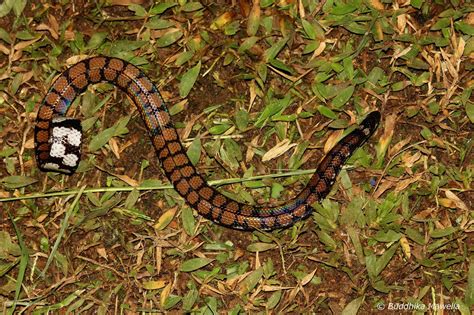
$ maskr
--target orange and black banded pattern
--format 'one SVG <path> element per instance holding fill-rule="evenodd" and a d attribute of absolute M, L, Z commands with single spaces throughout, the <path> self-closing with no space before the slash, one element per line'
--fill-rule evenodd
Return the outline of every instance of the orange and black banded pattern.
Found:
<path fill-rule="evenodd" d="M 64 116 L 69 106 L 79 94 L 83 93 L 89 85 L 105 81 L 117 86 L 130 96 L 137 107 L 149 132 L 152 142 L 165 173 L 179 194 L 186 200 L 188 204 L 209 220 L 227 227 L 242 230 L 271 230 L 291 226 L 296 222 L 309 216 L 312 211 L 312 204 L 326 198 L 338 174 L 345 162 L 357 148 L 361 146 L 375 131 L 380 119 L 380 112 L 370 112 L 357 128 L 346 136 L 325 156 L 307 185 L 293 200 L 282 206 L 272 207 L 257 207 L 236 202 L 209 186 L 190 161 L 181 143 L 166 106 L 158 90 L 148 77 L 137 67 L 121 59 L 105 57 L 94 57 L 75 64 L 60 75 L 53 84 L 39 108 L 35 133 L 36 157 L 41 170 L 52 170 L 45 166 L 51 163 L 51 146 L 53 135 L 51 130 L 55 118 Z M 66 173 L 72 173 L 75 169 L 62 170 Z"/>

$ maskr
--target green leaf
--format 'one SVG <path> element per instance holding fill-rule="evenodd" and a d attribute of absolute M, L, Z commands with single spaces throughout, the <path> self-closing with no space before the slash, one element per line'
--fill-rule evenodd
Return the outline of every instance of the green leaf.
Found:
<path fill-rule="evenodd" d="M 15 221 L 10 212 L 7 213 L 15 231 L 17 239 L 19 244 L 21 255 L 19 266 L 17 270 L 17 275 L 15 289 L 15 293 L 13 303 L 11 310 L 15 310 L 17 301 L 19 300 L 20 294 L 22 287 L 23 282 L 24 284 L 25 275 L 28 264 L 29 256 L 29 252 L 27 248 L 23 239 L 23 236 L 20 231 L 15 222 Z"/>
<path fill-rule="evenodd" d="M 325 246 L 325 250 L 328 251 L 335 251 L 336 247 L 337 249 L 337 244 L 335 240 L 327 233 L 321 230 L 317 230 L 316 233 L 318 236 L 319 241 L 322 242 Z"/>
<path fill-rule="evenodd" d="M 218 135 L 222 134 L 228 130 L 231 126 L 232 125 L 226 124 L 221 124 L 219 125 L 214 126 L 210 128 L 209 129 L 209 133 L 213 134 L 214 135 Z"/>
<path fill-rule="evenodd" d="M 182 300 L 183 304 L 183 309 L 188 312 L 190 311 L 197 300 L 199 296 L 199 292 L 194 286 L 193 288 L 189 290 L 183 298 Z"/>
<path fill-rule="evenodd" d="M 234 170 L 238 169 L 239 165 L 238 161 L 242 159 L 242 156 L 239 145 L 233 140 L 231 139 L 224 139 L 224 142 L 219 151 L 221 158 L 226 165 L 230 166 L 230 168 Z"/>
<path fill-rule="evenodd" d="M 455 227 L 451 227 L 453 226 L 442 229 L 436 229 L 431 232 L 430 235 L 433 238 L 439 238 L 447 236 L 452 234 L 458 230 L 459 229 Z"/>
<path fill-rule="evenodd" d="M 278 42 L 274 43 L 271 47 L 266 50 L 264 54 L 264 58 L 265 62 L 269 62 L 270 60 L 275 59 L 278 54 L 283 48 L 286 44 L 289 38 L 287 37 L 280 39 Z"/>
<path fill-rule="evenodd" d="M 0 6 L 0 18 L 5 16 L 8 15 L 12 8 L 6 0 L 5 2 L 1 3 Z"/>
<path fill-rule="evenodd" d="M 201 155 L 201 151 L 202 147 L 200 138 L 198 137 L 196 137 L 192 142 L 190 146 L 189 146 L 187 150 L 187 154 L 192 164 L 195 165 L 198 163 Z"/>
<path fill-rule="evenodd" d="M 200 71 L 201 67 L 201 61 L 199 61 L 197 65 L 190 69 L 182 76 L 181 81 L 179 87 L 179 92 L 181 97 L 183 98 L 187 96 L 195 83 Z"/>
<path fill-rule="evenodd" d="M 93 33 L 87 45 L 87 49 L 88 49 L 92 50 L 97 48 L 102 44 L 103 44 L 105 39 L 106 39 L 109 34 L 106 32 L 95 32 L 97 33 Z"/>
<path fill-rule="evenodd" d="M 252 272 L 240 283 L 239 287 L 239 291 L 241 295 L 244 295 L 248 293 L 252 290 L 254 289 L 257 284 L 261 279 L 263 275 L 263 267 L 261 267 Z"/>
<path fill-rule="evenodd" d="M 32 178 L 27 176 L 9 176 L 2 178 L 0 181 L 4 186 L 7 189 L 15 189 L 27 186 L 37 182 L 37 179 Z"/>
<path fill-rule="evenodd" d="M 249 115 L 247 111 L 242 109 L 241 109 L 236 113 L 235 117 L 235 121 L 236 125 L 239 130 L 243 130 L 246 128 L 247 128 L 249 121 Z"/>
<path fill-rule="evenodd" d="M 26 5 L 27 1 L 28 0 L 15 0 L 13 3 L 12 8 L 14 12 L 17 17 L 21 15 Z"/>
<path fill-rule="evenodd" d="M 426 243 L 424 236 L 419 232 L 416 230 L 409 227 L 408 226 L 405 230 L 405 232 L 406 236 L 412 240 L 420 245 L 425 245 Z"/>
<path fill-rule="evenodd" d="M 137 189 L 133 189 L 129 194 L 127 197 L 127 198 L 124 203 L 124 208 L 128 209 L 132 209 L 135 205 L 138 200 L 139 196 L 140 198 L 140 193 Z"/>
<path fill-rule="evenodd" d="M 339 91 L 339 92 L 333 99 L 331 103 L 332 103 L 333 106 L 337 108 L 340 108 L 348 102 L 352 96 L 355 89 L 355 87 L 353 86 L 349 86 Z"/>
<path fill-rule="evenodd" d="M 153 6 L 151 10 L 150 9 L 150 14 L 154 15 L 158 15 L 163 13 L 164 12 L 168 9 L 172 7 L 177 5 L 177 3 L 171 2 L 162 2 L 157 5 Z"/>
<path fill-rule="evenodd" d="M 94 152 L 98 150 L 104 146 L 112 137 L 116 136 L 120 136 L 128 133 L 128 129 L 126 127 L 131 117 L 132 116 L 125 116 L 118 121 L 113 127 L 106 129 L 95 136 L 91 141 L 89 145 L 90 152 Z"/>
<path fill-rule="evenodd" d="M 161 48 L 169 46 L 174 43 L 178 40 L 183 36 L 183 32 L 182 31 L 177 29 L 174 29 L 169 32 L 165 34 L 156 41 L 156 45 Z"/>
<path fill-rule="evenodd" d="M 254 243 L 250 244 L 247 248 L 247 251 L 252 252 L 261 252 L 277 248 L 278 247 L 274 244 L 269 243 L 257 242 L 258 243 Z"/>
<path fill-rule="evenodd" d="M 259 39 L 259 37 L 253 36 L 252 36 L 245 39 L 240 46 L 238 50 L 238 53 L 241 54 L 247 50 L 253 47 L 255 44 Z"/>
<path fill-rule="evenodd" d="M 0 39 L 4 41 L 9 44 L 11 44 L 12 40 L 9 33 L 5 29 L 0 27 Z M 1 10 L 2 4 L 1 6 L 0 4 L 0 12 Z M 0 13 L 0 17 L 2 17 L 1 15 Z"/>
<path fill-rule="evenodd" d="M 383 271 L 390 261 L 394 255 L 400 243 L 396 243 L 393 245 L 382 254 L 377 260 L 375 266 L 375 273 L 377 277 L 382 271 Z"/>
<path fill-rule="evenodd" d="M 432 26 L 430 30 L 433 31 L 440 30 L 442 29 L 450 26 L 450 23 L 451 19 L 449 18 L 442 18 L 438 20 L 437 20 L 433 26 Z"/>
<path fill-rule="evenodd" d="M 280 301 L 283 294 L 283 290 L 278 290 L 273 293 L 267 301 L 267 309 L 271 310 L 272 309 L 276 307 Z"/>
<path fill-rule="evenodd" d="M 200 3 L 198 2 L 189 2 L 182 6 L 181 9 L 185 12 L 193 12 L 201 9 L 204 6 Z"/>
<path fill-rule="evenodd" d="M 328 118 L 333 119 L 337 119 L 337 117 L 336 113 L 326 106 L 322 105 L 319 105 L 317 108 L 317 109 L 319 112 L 319 113 Z"/>
<path fill-rule="evenodd" d="M 20 247 L 16 244 L 11 241 L 11 238 L 9 234 L 5 231 L 0 231 L 0 259 L 7 260 L 11 258 L 10 255 L 16 257 L 20 256 L 21 252 Z"/>
<path fill-rule="evenodd" d="M 155 17 L 150 18 L 148 22 L 144 25 L 147 27 L 151 29 L 165 29 L 173 26 L 174 25 L 171 21 L 159 18 L 158 16 L 153 16 Z"/>
<path fill-rule="evenodd" d="M 470 262 L 468 274 L 467 279 L 467 287 L 464 300 L 466 304 L 470 307 L 474 305 L 474 261 L 471 260 Z"/>
<path fill-rule="evenodd" d="M 5 145 L 1 151 L 0 149 L 0 157 L 8 157 L 12 155 L 16 152 L 16 149 L 7 145 Z"/>
<path fill-rule="evenodd" d="M 155 290 L 160 289 L 166 286 L 166 282 L 163 280 L 152 280 L 148 281 L 144 281 L 142 284 L 143 288 L 146 290 Z"/>
<path fill-rule="evenodd" d="M 352 4 L 353 3 L 348 3 L 338 2 L 338 3 L 331 12 L 332 14 L 337 15 L 345 15 L 355 11 L 357 8 L 358 7 Z"/>
<path fill-rule="evenodd" d="M 283 62 L 281 60 L 275 59 L 271 59 L 270 62 L 271 65 L 276 68 L 285 72 L 289 74 L 293 74 L 293 69 L 288 66 Z"/>
<path fill-rule="evenodd" d="M 360 241 L 359 235 L 360 235 L 359 231 L 352 227 L 348 227 L 347 231 L 350 238 L 353 244 L 354 248 L 354 249 L 359 260 L 362 264 L 364 261 L 364 256 L 363 247 Z"/>
<path fill-rule="evenodd" d="M 474 103 L 469 101 L 468 100 L 465 104 L 465 107 L 466 113 L 468 117 L 472 124 L 473 122 L 474 124 Z"/>
<path fill-rule="evenodd" d="M 311 23 L 306 20 L 303 19 L 301 22 L 302 22 L 302 25 L 305 32 L 308 37 L 309 38 L 313 40 L 317 39 L 316 38 L 316 32 L 314 27 Z"/>
<path fill-rule="evenodd" d="M 357 315 L 361 305 L 364 301 L 365 297 L 364 295 L 353 300 L 345 306 L 345 307 L 342 311 L 341 315 Z"/>
<path fill-rule="evenodd" d="M 193 258 L 184 262 L 181 266 L 180 271 L 187 272 L 189 272 L 197 270 L 207 265 L 213 261 L 213 259 L 207 258 Z"/>
<path fill-rule="evenodd" d="M 138 4 L 130 4 L 129 6 L 128 4 L 128 9 L 134 12 L 136 16 L 143 17 L 147 15 L 147 10 L 146 12 L 145 8 Z"/>
<path fill-rule="evenodd" d="M 380 231 L 375 234 L 374 239 L 380 242 L 393 242 L 398 241 L 401 237 L 402 236 L 401 233 L 398 233 L 392 230 L 387 230 L 389 231 Z"/>
<path fill-rule="evenodd" d="M 177 103 L 170 107 L 169 108 L 169 113 L 172 117 L 173 116 L 181 112 L 186 109 L 187 102 L 185 101 L 181 101 Z"/>
<path fill-rule="evenodd" d="M 411 0 L 410 3 L 410 5 L 417 9 L 420 9 L 424 1 L 425 0 Z"/>
<path fill-rule="evenodd" d="M 474 34 L 474 26 L 462 21 L 458 21 L 454 23 L 456 29 L 467 35 L 473 36 Z"/>
<path fill-rule="evenodd" d="M 281 99 L 274 99 L 268 104 L 267 104 L 255 123 L 255 126 L 259 128 L 263 127 L 267 119 L 279 112 L 281 111 L 289 105 L 291 100 L 291 96 L 286 94 L 285 98 Z"/>
<path fill-rule="evenodd" d="M 189 236 L 193 236 L 194 235 L 195 225 L 195 219 L 193 215 L 193 210 L 189 207 L 184 207 L 182 211 L 181 218 L 183 223 L 183 227 L 185 231 Z"/>
<path fill-rule="evenodd" d="M 254 36 L 257 32 L 260 25 L 261 17 L 261 11 L 259 6 L 257 2 L 252 8 L 248 17 L 247 26 L 247 34 L 250 36 Z"/>

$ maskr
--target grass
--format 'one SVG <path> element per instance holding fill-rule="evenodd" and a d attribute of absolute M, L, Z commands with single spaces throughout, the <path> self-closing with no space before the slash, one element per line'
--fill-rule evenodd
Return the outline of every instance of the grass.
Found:
<path fill-rule="evenodd" d="M 409 1 L 352 0 L 302 1 L 164 2 L 152 4 L 141 1 L 48 2 L 20 0 L 0 3 L 0 301 L 3 313 L 126 313 L 187 312 L 207 314 L 270 313 L 445 313 L 470 314 L 474 303 L 473 174 L 473 104 L 474 8 L 468 1 L 413 0 Z M 202 174 L 225 194 L 241 202 L 278 204 L 292 198 L 304 185 L 319 160 L 347 129 L 373 110 L 381 110 L 383 120 L 376 134 L 352 158 L 341 173 L 328 198 L 316 206 L 312 217 L 287 229 L 270 233 L 233 231 L 209 222 L 190 209 L 171 187 L 162 172 L 137 111 L 123 93 L 104 83 L 92 87 L 72 105 L 70 115 L 81 118 L 85 133 L 84 153 L 77 174 L 70 176 L 40 173 L 34 160 L 33 129 L 38 105 L 54 78 L 69 65 L 97 53 L 129 60 L 147 73 L 163 94 L 190 157 Z"/>

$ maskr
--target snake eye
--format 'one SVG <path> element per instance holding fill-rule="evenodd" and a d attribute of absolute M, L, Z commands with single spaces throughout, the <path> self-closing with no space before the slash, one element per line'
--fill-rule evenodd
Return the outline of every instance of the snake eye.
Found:
<path fill-rule="evenodd" d="M 56 117 L 52 119 L 50 134 L 48 141 L 50 146 L 48 158 L 39 160 L 39 166 L 42 171 L 48 171 L 69 174 L 73 174 L 76 170 L 80 161 L 82 134 L 82 128 L 79 120 L 65 117 Z"/>

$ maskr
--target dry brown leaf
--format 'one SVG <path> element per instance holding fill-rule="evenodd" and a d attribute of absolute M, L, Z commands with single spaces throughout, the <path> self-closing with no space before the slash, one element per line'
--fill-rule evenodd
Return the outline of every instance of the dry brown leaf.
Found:
<path fill-rule="evenodd" d="M 465 19 L 465 22 L 470 25 L 474 25 L 474 12 L 472 12 L 468 14 Z"/>
<path fill-rule="evenodd" d="M 162 246 L 156 246 L 155 252 L 156 268 L 156 275 L 159 275 L 161 271 L 163 257 L 162 256 Z"/>
<path fill-rule="evenodd" d="M 65 60 L 67 65 L 72 65 L 77 63 L 89 57 L 88 55 L 76 55 L 72 56 Z"/>
<path fill-rule="evenodd" d="M 411 168 L 421 157 L 421 153 L 418 151 L 414 154 L 413 155 L 408 152 L 402 155 L 402 159 L 404 167 Z"/>
<path fill-rule="evenodd" d="M 446 190 L 445 193 L 446 197 L 454 203 L 455 207 L 460 209 L 463 210 L 468 211 L 468 208 L 466 204 L 458 197 L 452 192 L 450 190 Z"/>
<path fill-rule="evenodd" d="M 317 270 L 317 268 L 315 269 L 310 273 L 303 277 L 300 284 L 302 285 L 300 286 L 303 286 L 307 284 L 314 276 L 314 275 Z"/>
<path fill-rule="evenodd" d="M 454 132 L 456 132 L 456 130 L 448 126 L 447 124 L 443 123 L 439 123 L 438 125 L 441 129 L 448 130 Z"/>
<path fill-rule="evenodd" d="M 147 281 L 143 282 L 143 288 L 147 290 L 156 290 L 165 287 L 166 283 L 166 281 L 164 280 L 149 280 L 151 281 Z"/>
<path fill-rule="evenodd" d="M 389 149 L 389 154 L 388 156 L 390 157 L 399 152 L 408 144 L 411 142 L 411 136 L 407 136 L 409 137 L 402 140 L 394 145 Z"/>
<path fill-rule="evenodd" d="M 35 29 L 37 31 L 48 31 L 53 38 L 57 40 L 58 38 L 58 34 L 54 32 L 54 30 L 48 25 L 44 23 L 40 23 Z"/>
<path fill-rule="evenodd" d="M 15 45 L 14 48 L 15 51 L 20 51 L 31 45 L 40 39 L 42 38 L 39 35 L 37 38 L 27 41 L 22 41 Z"/>
<path fill-rule="evenodd" d="M 135 187 L 139 186 L 139 185 L 138 181 L 135 180 L 126 175 L 115 174 L 113 175 L 126 183 L 130 186 Z"/>
<path fill-rule="evenodd" d="M 139 267 L 141 266 L 143 262 L 143 258 L 145 253 L 145 250 L 140 246 L 141 247 L 140 249 L 136 249 L 136 261 L 135 266 Z"/>
<path fill-rule="evenodd" d="M 404 236 L 402 236 L 400 240 L 401 247 L 403 252 L 408 259 L 411 257 L 411 251 L 409 243 L 406 237 Z"/>
<path fill-rule="evenodd" d="M 411 178 L 399 181 L 396 186 L 395 188 L 395 192 L 400 192 L 404 190 L 410 185 L 415 182 L 419 181 L 422 176 L 421 174 L 417 174 L 417 175 Z"/>
<path fill-rule="evenodd" d="M 256 137 L 251 140 L 250 144 L 247 148 L 245 161 L 248 162 L 250 162 L 254 156 L 255 154 L 254 148 L 258 147 L 259 134 Z"/>
<path fill-rule="evenodd" d="M 5 46 L 2 44 L 0 44 L 0 52 L 6 55 L 9 55 L 10 53 L 10 49 Z"/>
<path fill-rule="evenodd" d="M 11 60 L 11 62 L 13 62 L 17 61 L 21 59 L 23 55 L 23 50 L 15 50 L 12 57 L 10 58 Z"/>
<path fill-rule="evenodd" d="M 116 139 L 115 138 L 111 138 L 108 143 L 111 149 L 113 154 L 114 154 L 117 159 L 120 159 L 120 151 L 119 146 Z"/>
<path fill-rule="evenodd" d="M 375 31 L 376 39 L 380 41 L 382 41 L 384 38 L 384 31 L 382 23 L 381 24 L 380 20 L 377 20 L 375 23 Z"/>
<path fill-rule="evenodd" d="M 466 42 L 465 41 L 462 37 L 460 37 L 455 50 L 453 58 L 457 64 L 458 63 L 461 62 L 461 59 L 464 52 Z"/>
<path fill-rule="evenodd" d="M 28 139 L 25 143 L 24 148 L 29 149 L 33 149 L 34 147 L 34 138 L 32 138 Z"/>
<path fill-rule="evenodd" d="M 343 132 L 343 130 L 338 130 L 334 132 L 328 137 L 328 139 L 325 144 L 323 150 L 325 154 L 329 152 L 338 142 Z"/>
<path fill-rule="evenodd" d="M 218 281 L 217 284 L 217 289 L 218 289 L 217 293 L 221 295 L 225 295 L 231 293 L 231 292 L 225 285 L 222 281 Z"/>
<path fill-rule="evenodd" d="M 127 6 L 133 4 L 144 4 L 145 0 L 109 0 L 109 3 L 112 5 L 116 5 Z"/>
<path fill-rule="evenodd" d="M 108 256 L 105 248 L 103 247 L 100 247 L 96 248 L 96 251 L 99 255 L 100 256 L 106 260 L 108 260 Z"/>
<path fill-rule="evenodd" d="M 262 291 L 266 292 L 270 292 L 282 290 L 294 289 L 295 287 L 282 286 L 272 285 L 263 285 L 262 287 Z"/>
<path fill-rule="evenodd" d="M 299 14 L 301 19 L 304 19 L 305 17 L 305 12 L 304 5 L 302 1 L 303 0 L 299 0 L 298 3 L 298 8 Z"/>
<path fill-rule="evenodd" d="M 404 33 L 407 23 L 407 14 L 399 14 L 397 18 L 397 28 L 400 34 Z"/>
<path fill-rule="evenodd" d="M 382 180 L 382 181 L 377 190 L 374 194 L 374 198 L 377 199 L 386 191 L 395 185 L 395 182 L 390 180 Z"/>
<path fill-rule="evenodd" d="M 263 155 L 262 160 L 264 162 L 268 161 L 281 155 L 285 153 L 293 147 L 297 145 L 296 143 L 291 143 L 289 139 L 284 139 L 284 140 L 278 143 L 272 148 Z"/>
<path fill-rule="evenodd" d="M 415 221 L 420 220 L 425 220 L 426 218 L 431 216 L 431 215 L 435 210 L 434 208 L 431 208 L 427 209 L 417 213 L 417 214 L 413 216 L 413 218 Z"/>
<path fill-rule="evenodd" d="M 379 11 L 383 11 L 384 9 L 384 5 L 382 4 L 380 0 L 369 0 L 370 5 L 375 8 L 375 9 Z"/>
<path fill-rule="evenodd" d="M 37 222 L 42 223 L 49 215 L 50 214 L 46 213 L 44 214 L 43 214 L 39 216 L 38 217 L 36 220 Z"/>
<path fill-rule="evenodd" d="M 257 25 L 255 23 L 259 21 L 261 15 L 260 0 L 254 0 L 252 6 L 251 10 L 250 10 L 247 22 L 247 34 L 250 36 L 254 36 L 256 31 L 255 25 Z"/>
<path fill-rule="evenodd" d="M 384 132 L 379 141 L 379 147 L 381 152 L 386 152 L 389 145 L 392 139 L 396 122 L 397 114 L 392 114 L 387 116 L 384 122 Z"/>
<path fill-rule="evenodd" d="M 226 12 L 222 14 L 213 21 L 210 27 L 212 30 L 216 30 L 221 28 L 230 22 L 231 22 L 233 16 L 231 12 Z"/>
<path fill-rule="evenodd" d="M 311 55 L 311 60 L 319 56 L 325 50 L 326 46 L 326 41 L 321 41 L 319 45 L 315 50 L 313 53 L 312 57 Z"/>
<path fill-rule="evenodd" d="M 11 197 L 10 196 L 9 192 L 8 192 L 1 190 L 0 191 L 0 197 L 5 198 Z"/>
<path fill-rule="evenodd" d="M 257 95 L 257 91 L 258 87 L 256 85 L 255 80 L 251 80 L 249 84 L 249 91 L 250 95 L 249 104 L 249 112 L 255 100 Z"/>

